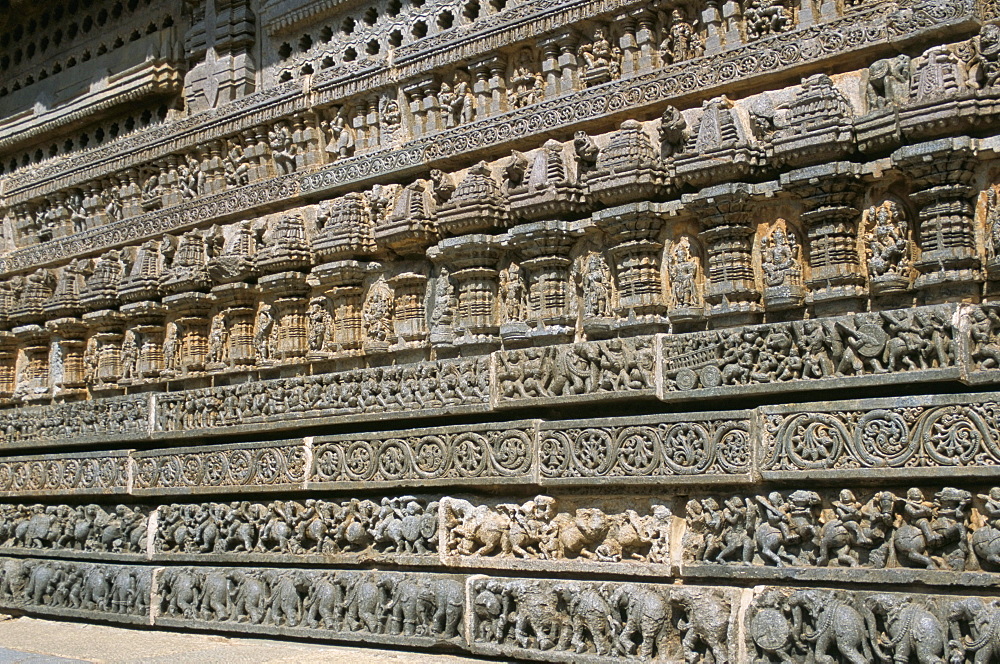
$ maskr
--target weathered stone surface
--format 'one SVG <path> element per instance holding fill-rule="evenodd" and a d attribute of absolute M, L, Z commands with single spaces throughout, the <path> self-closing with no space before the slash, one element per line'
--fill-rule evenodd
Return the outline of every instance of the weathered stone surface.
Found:
<path fill-rule="evenodd" d="M 153 450 L 135 453 L 130 460 L 133 474 L 133 492 L 138 495 L 159 494 L 219 493 L 236 490 L 249 490 L 267 492 L 304 488 L 309 466 L 309 452 L 301 441 L 284 442 L 255 444 L 247 443 L 219 448 L 214 446 Z"/>
<path fill-rule="evenodd" d="M 984 662 L 999 659 L 994 595 L 1000 578 L 1000 436 L 995 388 L 1000 382 L 1000 26 L 1000 8 L 988 0 L 751 0 L 636 3 L 632 0 L 374 0 L 357 4 L 320 0 L 90 0 L 56 6 L 14 0 L 0 9 L 0 445 L 0 600 L 5 610 L 200 630 L 455 650 L 496 657 L 569 662 Z"/>
<path fill-rule="evenodd" d="M 158 613 L 153 621 L 158 625 L 191 629 L 225 629 L 234 627 L 249 633 L 322 638 L 417 647 L 465 644 L 464 629 L 465 597 L 463 579 L 447 575 L 360 570 L 330 571 L 263 568 L 207 568 L 169 567 L 157 574 Z"/>
<path fill-rule="evenodd" d="M 5 497 L 22 496 L 87 495 L 125 494 L 131 487 L 131 478 L 128 451 L 111 451 L 19 457 L 5 457 L 0 460 L 0 495 Z"/>
<path fill-rule="evenodd" d="M 11 611 L 24 611 L 46 615 L 80 618 L 90 617 L 130 624 L 150 624 L 151 593 L 154 570 L 150 567 L 50 560 L 2 558 L 0 564 L 4 576 L 0 584 L 0 606 Z"/>

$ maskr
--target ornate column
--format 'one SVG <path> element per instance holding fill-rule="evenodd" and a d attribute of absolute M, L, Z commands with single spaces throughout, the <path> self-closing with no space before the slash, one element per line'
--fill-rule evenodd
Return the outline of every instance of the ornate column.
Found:
<path fill-rule="evenodd" d="M 413 272 L 405 272 L 394 276 L 387 281 L 393 289 L 395 299 L 394 308 L 394 328 L 395 334 L 406 342 L 420 344 L 426 340 L 428 333 L 425 300 L 428 279 L 426 275 Z"/>
<path fill-rule="evenodd" d="M 183 199 L 178 186 L 178 172 L 177 172 L 179 160 L 178 155 L 171 154 L 164 158 L 164 167 L 161 173 L 161 186 L 163 190 L 162 199 L 162 206 L 167 207 L 179 204 Z"/>
<path fill-rule="evenodd" d="M 977 252 L 974 221 L 975 201 L 978 194 L 974 179 L 977 161 L 971 138 L 966 137 L 945 139 L 902 148 L 891 155 L 894 163 L 912 178 L 910 199 L 917 207 L 918 224 L 917 235 L 920 253 L 914 265 L 918 273 L 915 284 L 929 302 L 953 298 L 957 295 L 976 296 L 983 278 L 980 259 Z"/>
<path fill-rule="evenodd" d="M 640 59 L 640 49 L 638 41 L 637 28 L 638 16 L 646 10 L 637 10 L 624 13 L 617 16 L 615 21 L 620 28 L 619 45 L 622 52 L 622 75 L 626 76 L 636 73 L 641 70 Z"/>
<path fill-rule="evenodd" d="M 216 307 L 225 325 L 225 336 L 227 342 L 219 361 L 227 368 L 236 368 L 249 367 L 255 365 L 254 334 L 254 314 L 256 310 L 257 288 L 250 284 L 240 281 L 216 286 L 211 290 L 216 302 Z"/>
<path fill-rule="evenodd" d="M 26 403 L 48 401 L 51 395 L 50 366 L 50 335 L 45 328 L 37 324 L 30 324 L 13 328 L 13 334 L 20 348 L 15 390 L 15 396 L 19 396 Z"/>
<path fill-rule="evenodd" d="M 0 400 L 5 400 L 10 398 L 14 393 L 16 383 L 17 343 L 17 338 L 12 332 L 6 331 L 0 331 Z"/>
<path fill-rule="evenodd" d="M 370 270 L 368 264 L 353 260 L 342 260 L 319 265 L 313 268 L 310 275 L 310 284 L 319 290 L 329 303 L 332 314 L 332 329 L 325 344 L 334 355 L 353 354 L 361 350 L 363 337 L 362 297 L 364 280 Z"/>
<path fill-rule="evenodd" d="M 420 82 L 409 84 L 403 87 L 403 91 L 406 98 L 410 113 L 411 123 L 410 133 L 413 138 L 418 138 L 427 133 L 426 124 L 426 111 L 423 105 L 423 94 Z"/>
<path fill-rule="evenodd" d="M 295 158 L 297 171 L 314 168 L 322 164 L 324 159 L 318 122 L 315 112 L 307 111 L 296 115 L 292 119 L 292 138 L 297 147 Z"/>
<path fill-rule="evenodd" d="M 454 296 L 451 314 L 452 328 L 456 337 L 454 343 L 458 345 L 494 345 L 499 342 L 496 309 L 496 297 L 499 273 L 497 267 L 501 249 L 499 240 L 495 236 L 472 234 L 453 238 L 447 238 L 428 250 L 428 255 L 432 261 L 445 267 L 454 287 Z"/>
<path fill-rule="evenodd" d="M 267 126 L 259 126 L 245 132 L 244 136 L 246 144 L 245 154 L 249 164 L 249 178 L 251 182 L 259 181 L 270 177 L 270 171 L 268 155 L 267 132 Z"/>
<path fill-rule="evenodd" d="M 175 339 L 176 366 L 179 373 L 199 373 L 205 371 L 208 352 L 208 331 L 212 306 L 214 298 L 209 293 L 185 292 L 163 298 L 163 305 L 174 317 L 173 322 L 176 326 Z"/>
<path fill-rule="evenodd" d="M 555 37 L 547 37 L 538 41 L 538 46 L 542 53 L 541 71 L 546 80 L 545 91 L 545 97 L 557 97 L 561 92 L 561 67 L 559 63 L 560 48 L 558 39 Z"/>
<path fill-rule="evenodd" d="M 117 311 L 101 310 L 102 311 L 84 313 L 83 320 L 90 330 L 90 337 L 93 348 L 85 351 L 92 354 L 85 361 L 91 363 L 91 391 L 104 391 L 118 389 L 118 382 L 121 377 L 121 344 L 124 334 L 125 316 Z"/>
<path fill-rule="evenodd" d="M 210 194 L 225 191 L 227 186 L 223 161 L 224 152 L 224 143 L 220 140 L 212 140 L 204 147 L 205 157 L 203 161 L 203 168 L 205 175 L 205 180 L 206 194 Z"/>
<path fill-rule="evenodd" d="M 595 224 L 608 235 L 610 246 L 608 252 L 612 260 L 618 295 L 615 311 L 620 318 L 627 319 L 618 322 L 618 327 L 665 328 L 669 323 L 666 318 L 667 304 L 664 291 L 661 261 L 663 245 L 659 238 L 663 223 L 662 217 L 654 208 L 654 204 L 642 202 L 601 211 L 594 214 Z"/>
<path fill-rule="evenodd" d="M 65 398 L 73 394 L 81 393 L 86 386 L 85 379 L 84 351 L 86 346 L 87 326 L 78 318 L 61 318 L 47 321 L 46 328 L 51 334 L 53 348 L 51 358 L 58 358 L 58 367 L 53 367 L 52 383 L 61 398 Z"/>
<path fill-rule="evenodd" d="M 139 215 L 143 212 L 142 205 L 141 186 L 139 180 L 139 174 L 137 168 L 126 168 L 121 175 L 123 181 L 120 189 L 120 193 L 122 208 L 122 217 L 126 218 Z"/>
<path fill-rule="evenodd" d="M 165 327 L 164 322 L 167 312 L 167 308 L 158 302 L 143 301 L 122 305 L 121 311 L 131 323 L 130 329 L 136 334 L 137 354 L 133 377 L 134 381 L 157 378 L 162 374 L 165 368 L 163 347 Z"/>
<path fill-rule="evenodd" d="M 706 249 L 708 282 L 705 297 L 708 307 L 707 316 L 715 325 L 724 326 L 756 323 L 761 321 L 763 310 L 760 303 L 761 295 L 756 283 L 753 266 L 753 239 L 755 231 L 755 221 L 751 204 L 752 186 L 744 183 L 732 183 L 703 189 L 699 194 L 683 196 L 686 209 L 700 219 L 702 230 L 699 235 Z"/>
<path fill-rule="evenodd" d="M 558 61 L 561 72 L 559 87 L 560 93 L 568 93 L 577 90 L 579 61 L 577 53 L 580 41 L 579 36 L 570 29 L 556 35 L 556 39 L 560 50 Z"/>
<path fill-rule="evenodd" d="M 572 222 L 558 221 L 545 221 L 515 226 L 510 232 L 510 244 L 522 259 L 520 265 L 527 273 L 527 310 L 524 320 L 535 320 L 540 323 L 537 329 L 530 333 L 531 338 L 542 337 L 549 341 L 570 341 L 574 337 L 577 314 L 574 305 L 574 287 L 570 279 L 571 260 L 569 254 L 581 232 Z"/>
<path fill-rule="evenodd" d="M 307 312 L 309 286 L 306 282 L 306 274 L 299 272 L 283 272 L 262 277 L 258 281 L 261 294 L 272 302 L 273 309 L 275 358 L 287 362 L 304 358 L 309 349 L 307 334 Z"/>
<path fill-rule="evenodd" d="M 807 281 L 816 315 L 826 316 L 863 310 L 867 293 L 857 245 L 858 227 L 861 211 L 855 206 L 863 189 L 858 165 L 850 162 L 835 162 L 824 165 L 792 171 L 781 176 L 781 184 L 800 198 L 806 206 L 799 218 L 808 238 L 810 275 Z"/>
<path fill-rule="evenodd" d="M 438 96 L 440 89 L 440 84 L 435 78 L 428 78 L 420 82 L 420 89 L 422 97 L 421 104 L 424 115 L 424 125 L 425 133 L 430 134 L 444 129 L 445 127 L 440 108 Z"/>

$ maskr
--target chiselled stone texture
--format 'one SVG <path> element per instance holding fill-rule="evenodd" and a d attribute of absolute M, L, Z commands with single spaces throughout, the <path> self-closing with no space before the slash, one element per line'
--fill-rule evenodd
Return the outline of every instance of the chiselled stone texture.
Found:
<path fill-rule="evenodd" d="M 305 482 L 309 459 L 307 448 L 301 441 L 291 441 L 283 443 L 240 444 L 220 449 L 216 446 L 151 450 L 135 453 L 130 461 L 134 476 L 134 492 L 139 495 L 150 493 L 170 494 L 175 493 L 211 493 L 252 488 L 258 491 L 276 491 L 300 488 Z"/>
<path fill-rule="evenodd" d="M 131 483 L 128 451 L 123 451 L 97 452 L 16 457 L 5 457 L 0 460 L 0 496 L 102 495 L 125 493 L 130 489 Z"/>
<path fill-rule="evenodd" d="M 150 567 L 52 560 L 1 558 L 0 565 L 3 575 L 0 585 L 0 605 L 9 610 L 35 612 L 48 616 L 82 618 L 89 617 L 129 624 L 151 624 L 150 605 L 154 570 Z"/>
<path fill-rule="evenodd" d="M 1000 8 L 995 0 L 489 0 L 84 0 L 62 3 L 10 0 L 0 12 L 0 610 L 88 620 L 468 653 L 503 659 L 574 662 L 982 664 L 1000 660 Z"/>
<path fill-rule="evenodd" d="M 160 603 L 155 621 L 157 625 L 190 629 L 225 629 L 234 627 L 250 633 L 306 637 L 335 638 L 339 640 L 421 647 L 450 644 L 463 645 L 465 641 L 464 617 L 465 607 L 464 578 L 443 575 L 363 570 L 325 571 L 310 569 L 169 567 L 157 574 L 157 593 Z"/>

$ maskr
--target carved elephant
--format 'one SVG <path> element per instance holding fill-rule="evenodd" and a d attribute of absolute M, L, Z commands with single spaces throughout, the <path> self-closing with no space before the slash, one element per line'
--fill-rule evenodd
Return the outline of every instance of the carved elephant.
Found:
<path fill-rule="evenodd" d="M 210 572 L 205 575 L 202 585 L 199 608 L 201 619 L 224 621 L 229 619 L 231 607 L 230 603 L 232 588 L 232 583 L 228 575 L 223 571 Z"/>
<path fill-rule="evenodd" d="M 321 620 L 325 629 L 340 629 L 344 614 L 346 610 L 344 589 L 340 584 L 325 576 L 321 576 L 313 581 L 311 585 L 311 592 L 305 603 L 306 623 L 309 627 L 316 627 Z"/>

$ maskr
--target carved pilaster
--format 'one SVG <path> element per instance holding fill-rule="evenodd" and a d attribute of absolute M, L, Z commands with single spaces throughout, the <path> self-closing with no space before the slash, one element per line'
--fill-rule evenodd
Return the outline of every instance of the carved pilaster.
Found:
<path fill-rule="evenodd" d="M 160 376 L 165 369 L 163 348 L 165 327 L 164 322 L 168 309 L 161 304 L 147 301 L 123 305 L 121 311 L 130 321 L 131 329 L 136 336 L 136 351 L 135 366 L 133 370 L 133 381 L 156 378 Z"/>
<path fill-rule="evenodd" d="M 428 250 L 428 255 L 435 263 L 445 266 L 454 288 L 451 325 L 456 337 L 455 344 L 496 344 L 499 330 L 496 314 L 496 300 L 499 272 L 497 268 L 501 243 L 493 236 L 474 234 L 444 240 Z"/>
<path fill-rule="evenodd" d="M 917 207 L 918 224 L 917 235 L 920 253 L 914 264 L 918 274 L 914 285 L 931 301 L 941 300 L 957 293 L 976 294 L 983 279 L 980 259 L 977 252 L 974 223 L 975 198 L 978 193 L 974 183 L 974 173 L 977 162 L 971 138 L 963 137 L 938 141 L 902 148 L 893 154 L 893 162 L 912 178 L 910 199 Z"/>
<path fill-rule="evenodd" d="M 73 393 L 86 387 L 84 355 L 88 327 L 78 318 L 62 318 L 48 321 L 45 328 L 52 334 L 52 351 L 50 357 L 58 357 L 58 370 L 52 372 L 52 383 L 60 397 L 64 398 Z"/>
<path fill-rule="evenodd" d="M 638 203 L 612 208 L 594 214 L 594 220 L 597 226 L 607 234 L 609 241 L 609 253 L 615 278 L 618 297 L 614 309 L 617 315 L 624 320 L 617 322 L 620 327 L 638 326 L 644 329 L 666 325 L 667 302 L 664 293 L 661 260 L 663 246 L 660 236 L 664 219 L 647 203 Z"/>
<path fill-rule="evenodd" d="M 394 308 L 394 328 L 395 334 L 406 342 L 423 342 L 427 337 L 428 332 L 425 299 L 428 279 L 426 275 L 413 272 L 404 272 L 389 279 L 388 283 L 392 287 L 395 299 Z"/>
<path fill-rule="evenodd" d="M 799 196 L 806 206 L 800 217 L 808 238 L 808 260 L 810 267 L 810 276 L 807 283 L 814 308 L 819 315 L 828 315 L 860 310 L 867 295 L 857 244 L 860 210 L 856 207 L 863 185 L 860 181 L 858 165 L 847 162 L 836 162 L 826 165 L 793 171 L 782 176 L 781 183 Z"/>
<path fill-rule="evenodd" d="M 699 235 L 706 249 L 708 281 L 705 296 L 708 307 L 707 316 L 720 326 L 760 322 L 763 310 L 760 303 L 761 295 L 755 280 L 753 265 L 753 239 L 756 223 L 751 204 L 752 186 L 740 182 L 712 187 L 684 197 L 685 207 L 697 217 L 702 228 Z"/>
<path fill-rule="evenodd" d="M 571 261 L 569 254 L 582 231 L 569 222 L 551 221 L 526 224 L 515 227 L 510 233 L 510 243 L 521 259 L 520 266 L 527 274 L 527 291 L 525 320 L 538 321 L 540 326 L 529 335 L 533 337 L 573 337 L 577 315 L 575 308 L 574 286 L 570 278 Z"/>
<path fill-rule="evenodd" d="M 192 373 L 199 373 L 205 370 L 208 352 L 208 341 L 209 315 L 213 302 L 212 295 L 205 293 L 184 293 L 163 298 L 163 303 L 169 312 L 175 316 L 173 321 L 176 327 L 176 357 L 175 364 L 177 372 Z"/>
<path fill-rule="evenodd" d="M 311 285 L 319 289 L 329 303 L 329 308 L 332 313 L 332 328 L 323 347 L 336 354 L 353 353 L 360 350 L 363 336 L 362 297 L 364 279 L 369 270 L 368 264 L 352 260 L 346 260 L 328 263 L 314 267 L 310 275 L 309 281 Z"/>
<path fill-rule="evenodd" d="M 17 342 L 15 335 L 7 331 L 0 331 L 0 399 L 8 399 L 13 395 L 16 384 Z"/>
<path fill-rule="evenodd" d="M 92 355 L 84 360 L 92 365 L 87 367 L 91 384 L 93 390 L 115 389 L 122 374 L 121 357 L 121 345 L 124 334 L 125 316 L 117 311 L 103 310 L 84 314 L 83 321 L 90 330 L 90 342 L 95 346 L 88 351 Z"/>
<path fill-rule="evenodd" d="M 49 400 L 51 386 L 50 375 L 50 333 L 44 328 L 33 324 L 14 328 L 13 333 L 20 349 L 16 367 L 15 396 L 26 402 Z"/>

